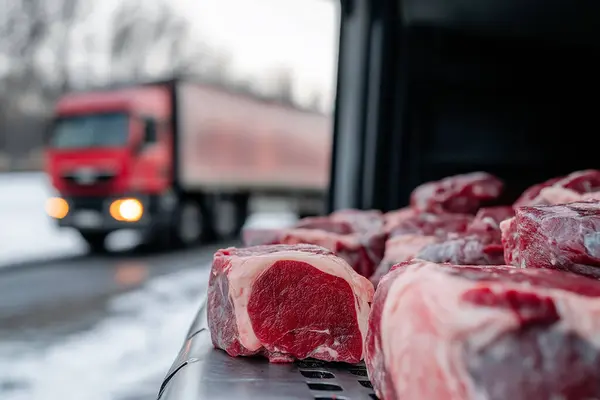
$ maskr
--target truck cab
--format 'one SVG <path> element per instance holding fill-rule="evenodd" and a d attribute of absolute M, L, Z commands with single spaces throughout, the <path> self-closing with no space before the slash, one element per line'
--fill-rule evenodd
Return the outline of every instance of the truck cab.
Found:
<path fill-rule="evenodd" d="M 149 229 L 154 225 L 164 223 L 168 213 L 160 213 L 159 208 L 173 207 L 173 133 L 171 129 L 171 99 L 167 87 L 150 86 L 128 89 L 68 94 L 58 101 L 55 111 L 55 118 L 51 126 L 46 147 L 46 169 L 52 185 L 60 196 L 48 200 L 47 211 L 62 226 L 76 228 L 93 249 L 101 249 L 105 238 L 111 231 L 124 228 Z"/>

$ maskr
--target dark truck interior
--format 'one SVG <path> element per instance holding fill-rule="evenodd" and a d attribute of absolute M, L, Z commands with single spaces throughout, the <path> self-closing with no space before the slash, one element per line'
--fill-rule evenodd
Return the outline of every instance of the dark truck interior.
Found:
<path fill-rule="evenodd" d="M 389 210 L 405 205 L 411 190 L 420 183 L 461 172 L 484 170 L 501 177 L 507 184 L 506 195 L 514 199 L 527 185 L 575 170 L 596 166 L 593 146 L 586 145 L 595 137 L 596 119 L 594 110 L 600 82 L 599 72 L 597 17 L 600 5 L 592 1 L 565 2 L 452 0 L 343 1 L 343 20 L 340 45 L 339 77 L 332 179 L 329 210 L 350 207 Z"/>
<path fill-rule="evenodd" d="M 509 0 L 495 2 L 487 0 L 343 0 L 332 170 L 328 211 L 344 208 L 375 208 L 387 211 L 407 204 L 411 190 L 420 183 L 462 172 L 481 170 L 495 174 L 507 182 L 506 196 L 514 198 L 528 185 L 580 169 L 598 167 L 597 150 L 592 141 L 597 135 L 596 98 L 600 88 L 598 45 L 600 3 L 590 0 L 572 2 L 553 0 L 544 2 Z M 197 383 L 203 371 L 197 360 L 206 355 L 195 339 L 205 328 L 202 309 L 191 328 L 188 337 L 161 388 L 160 400 L 205 399 L 206 387 Z"/>

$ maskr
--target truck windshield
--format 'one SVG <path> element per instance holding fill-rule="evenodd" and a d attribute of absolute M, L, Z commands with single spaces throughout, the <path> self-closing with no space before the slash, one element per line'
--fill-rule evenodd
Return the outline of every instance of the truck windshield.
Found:
<path fill-rule="evenodd" d="M 128 116 L 123 113 L 105 113 L 99 114 L 68 117 L 60 117 L 55 123 L 50 143 L 50 146 L 56 148 L 81 148 L 104 147 L 122 147 L 127 143 L 128 131 Z"/>

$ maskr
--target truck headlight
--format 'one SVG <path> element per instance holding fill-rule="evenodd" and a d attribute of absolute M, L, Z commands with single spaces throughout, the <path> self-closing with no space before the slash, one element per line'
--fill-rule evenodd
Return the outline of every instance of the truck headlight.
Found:
<path fill-rule="evenodd" d="M 48 215 L 53 218 L 58 219 L 62 219 L 66 217 L 69 212 L 69 206 L 66 200 L 62 198 L 58 197 L 52 197 L 47 200 L 45 206 L 45 210 Z"/>
<path fill-rule="evenodd" d="M 130 222 L 135 222 L 140 220 L 143 214 L 144 210 L 142 203 L 138 199 L 132 198 L 128 198 L 126 199 L 120 199 L 116 200 L 111 203 L 109 211 L 111 216 L 117 221 Z"/>

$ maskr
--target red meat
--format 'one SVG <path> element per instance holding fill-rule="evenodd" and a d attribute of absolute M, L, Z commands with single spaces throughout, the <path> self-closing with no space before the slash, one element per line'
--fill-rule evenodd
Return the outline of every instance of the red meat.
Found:
<path fill-rule="evenodd" d="M 218 251 L 215 255 L 209 281 L 207 314 L 212 341 L 215 347 L 225 350 L 231 356 L 265 355 L 272 362 L 289 362 L 295 359 L 313 358 L 329 361 L 356 363 L 363 359 L 363 346 L 370 303 L 373 295 L 373 287 L 369 281 L 354 272 L 344 261 L 327 250 L 317 246 L 305 245 L 292 246 L 276 245 L 240 249 L 230 248 Z"/>
<path fill-rule="evenodd" d="M 575 193 L 580 194 L 591 193 L 600 191 L 600 170 L 589 169 L 581 171 L 574 172 L 565 177 L 559 177 L 551 179 L 543 183 L 535 185 L 525 191 L 514 204 L 513 207 L 516 208 L 523 206 L 546 205 L 561 204 L 581 200 L 574 197 Z"/>
<path fill-rule="evenodd" d="M 518 208 L 515 218 L 503 224 L 503 242 L 505 249 L 506 261 L 516 266 L 524 268 L 548 268 L 569 271 L 595 278 L 600 278 L 600 202 L 582 202 L 559 205 L 524 207 Z"/>
<path fill-rule="evenodd" d="M 503 248 L 501 242 L 489 242 L 490 236 L 480 235 L 469 235 L 465 236 L 452 237 L 440 242 L 429 244 L 421 249 L 416 255 L 416 258 L 438 263 L 449 263 L 457 265 L 501 265 L 505 264 Z"/>
<path fill-rule="evenodd" d="M 440 263 L 450 263 L 460 265 L 501 265 L 505 263 L 501 236 L 500 223 L 515 214 L 511 206 L 481 208 L 474 219 L 468 226 L 465 234 L 451 234 L 443 241 L 430 244 L 421 249 L 415 257 L 425 260 Z"/>
<path fill-rule="evenodd" d="M 317 229 L 276 229 L 272 230 L 256 230 L 246 233 L 244 239 L 244 245 L 268 245 L 277 244 L 294 245 L 303 243 L 317 245 L 330 250 L 350 264 L 355 271 L 366 277 L 370 277 L 383 258 L 385 249 L 386 235 L 382 232 L 375 232 L 371 234 L 354 234 L 344 235 Z"/>
<path fill-rule="evenodd" d="M 495 207 L 489 207 L 480 209 L 473 220 L 466 229 L 466 233 L 479 235 L 482 234 L 488 234 L 492 235 L 496 238 L 496 242 L 500 243 L 501 238 L 500 229 L 500 224 L 501 222 L 514 216 L 514 210 L 509 206 L 499 206 Z"/>
<path fill-rule="evenodd" d="M 449 233 L 461 233 L 466 231 L 467 227 L 473 220 L 473 216 L 466 214 L 440 213 L 428 213 L 415 211 L 411 216 L 407 215 L 394 226 L 390 228 L 390 236 L 392 237 L 407 234 L 418 234 L 430 236 L 444 237 Z"/>
<path fill-rule="evenodd" d="M 384 214 L 377 210 L 367 210 L 345 209 L 336 211 L 330 214 L 329 218 L 335 221 L 343 221 L 351 225 L 355 233 L 368 233 L 379 232 L 383 230 L 384 222 Z"/>
<path fill-rule="evenodd" d="M 468 400 L 536 400 L 559 399 L 579 400 L 600 398 L 600 343 L 597 338 L 600 327 L 600 282 L 572 274 L 554 270 L 519 269 L 506 266 L 478 267 L 442 265 L 416 260 L 395 266 L 380 282 L 373 301 L 365 347 L 368 375 L 379 397 L 388 400 L 419 399 Z"/>
<path fill-rule="evenodd" d="M 490 174 L 483 172 L 474 172 L 468 174 L 458 175 L 445 178 L 439 181 L 425 183 L 414 190 L 411 195 L 411 206 L 417 210 L 428 212 L 439 212 L 466 213 L 471 214 L 476 212 L 483 202 L 494 200 L 500 196 L 503 186 L 502 181 Z"/>
<path fill-rule="evenodd" d="M 425 247 L 446 238 L 449 233 L 462 233 L 466 231 L 467 227 L 473 220 L 473 216 L 466 214 L 438 213 L 439 214 L 419 212 L 414 210 L 401 209 L 392 214 L 388 213 L 388 229 L 390 236 L 385 245 L 385 251 L 383 259 L 370 279 L 373 284 L 377 285 L 382 276 L 386 274 L 393 265 L 413 258 Z M 395 225 L 391 226 L 392 220 Z"/>
<path fill-rule="evenodd" d="M 389 238 L 385 245 L 385 252 L 384 257 L 373 274 L 369 279 L 376 288 L 383 276 L 387 274 L 394 265 L 415 258 L 425 247 L 439 242 L 439 238 L 435 236 L 418 234 L 405 234 Z"/>

